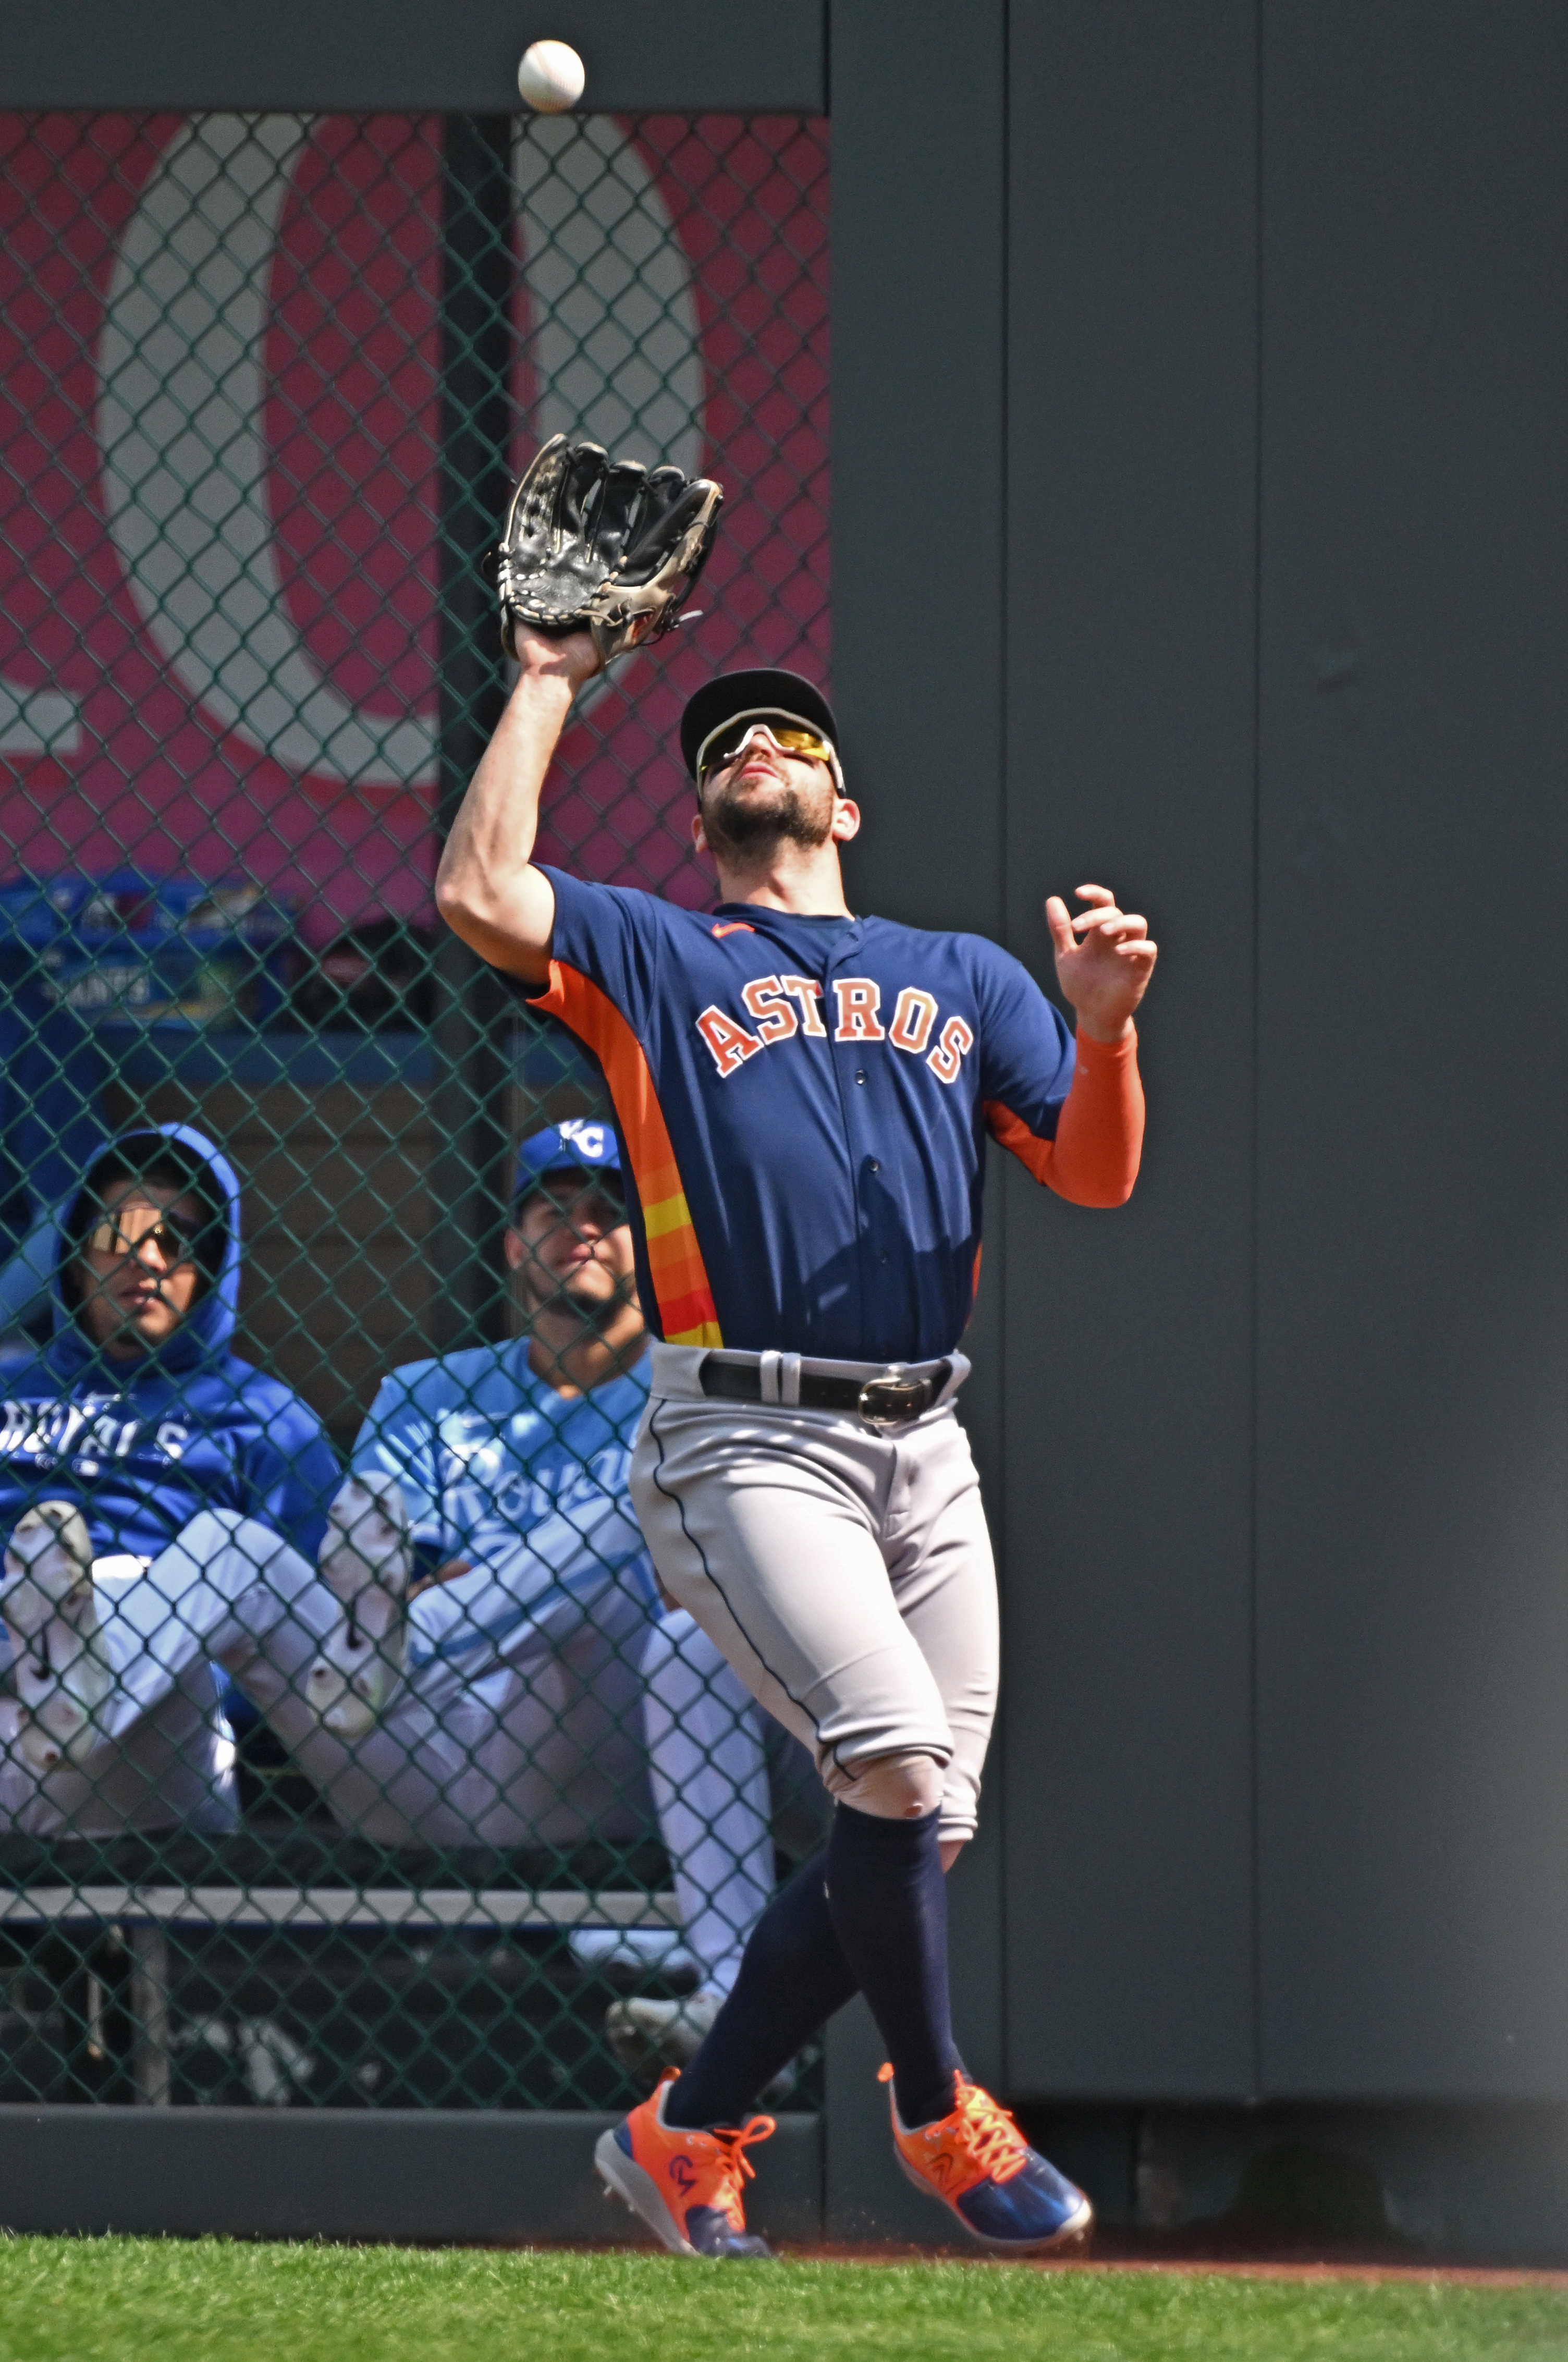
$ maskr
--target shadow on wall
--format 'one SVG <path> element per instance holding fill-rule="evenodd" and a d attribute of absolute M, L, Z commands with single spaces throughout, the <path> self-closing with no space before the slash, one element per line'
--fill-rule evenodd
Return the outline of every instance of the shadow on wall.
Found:
<path fill-rule="evenodd" d="M 1017 2113 L 1031 2138 L 1089 2192 L 1111 2253 L 1123 2245 L 1189 2257 L 1320 2256 L 1395 2262 L 1427 2255 L 1460 2261 L 1568 2265 L 1568 2105 L 1510 2102 L 1493 2105 L 1280 2106 L 1259 2108 L 1021 2107 Z"/>

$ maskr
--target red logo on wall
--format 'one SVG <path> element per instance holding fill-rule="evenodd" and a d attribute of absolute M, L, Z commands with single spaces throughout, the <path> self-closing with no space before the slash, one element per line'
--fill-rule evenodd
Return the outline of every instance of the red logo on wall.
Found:
<path fill-rule="evenodd" d="M 236 873 L 307 893 L 312 931 L 326 936 L 372 910 L 413 912 L 428 900 L 435 778 L 441 127 L 436 118 L 199 116 L 0 118 L 0 777 L 13 869 Z M 686 780 L 669 742 L 690 687 L 729 662 L 787 663 L 821 679 L 826 672 L 826 151 L 821 125 L 593 117 L 532 120 L 515 148 L 517 467 L 540 437 L 559 428 L 722 477 L 730 497 L 689 646 L 621 668 L 568 733 L 542 851 L 601 877 L 656 886 L 694 903 L 709 890 L 685 849 Z"/>

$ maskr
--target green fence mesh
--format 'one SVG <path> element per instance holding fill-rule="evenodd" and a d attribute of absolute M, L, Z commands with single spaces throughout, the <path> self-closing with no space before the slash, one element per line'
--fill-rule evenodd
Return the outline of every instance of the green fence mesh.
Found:
<path fill-rule="evenodd" d="M 673 723 L 692 685 L 734 660 L 827 672 L 825 127 L 798 120 L 243 116 L 0 117 L 0 772 L 7 854 L 0 897 L 0 1497 L 6 1674 L 0 1704 L 0 2099 L 144 2104 L 604 2106 L 624 2103 L 704 2019 L 775 1877 L 817 1841 L 822 1812 L 811 1767 L 745 1696 L 699 1631 L 660 1603 L 624 1492 L 640 1399 L 640 1327 L 598 1076 L 435 922 L 430 890 L 440 838 L 506 691 L 480 557 L 526 456 L 558 428 L 721 477 L 730 495 L 695 624 L 668 661 L 638 657 L 582 700 L 547 798 L 546 857 L 700 905 Z"/>

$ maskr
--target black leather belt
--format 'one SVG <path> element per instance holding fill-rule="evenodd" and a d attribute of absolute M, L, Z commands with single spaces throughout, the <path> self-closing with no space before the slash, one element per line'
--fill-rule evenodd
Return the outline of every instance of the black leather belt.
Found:
<path fill-rule="evenodd" d="M 944 1360 L 933 1371 L 921 1374 L 892 1373 L 866 1380 L 801 1371 L 799 1379 L 799 1407 L 852 1413 L 877 1426 L 902 1424 L 921 1416 L 935 1403 L 952 1374 L 952 1363 Z M 763 1400 L 760 1367 L 755 1363 L 721 1361 L 710 1353 L 701 1367 L 701 1384 L 705 1396 L 759 1405 Z"/>

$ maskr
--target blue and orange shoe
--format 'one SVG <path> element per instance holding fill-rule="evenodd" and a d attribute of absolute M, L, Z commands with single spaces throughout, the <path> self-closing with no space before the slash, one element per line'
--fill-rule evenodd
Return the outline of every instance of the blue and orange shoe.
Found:
<path fill-rule="evenodd" d="M 775 2119 L 755 2114 L 743 2127 L 698 2131 L 664 2124 L 666 2094 L 679 2077 L 673 2070 L 664 2076 L 655 2092 L 616 2126 L 602 2133 L 595 2147 L 595 2167 L 610 2191 L 620 2196 L 647 2224 L 668 2250 L 689 2257 L 740 2260 L 770 2259 L 772 2252 L 761 2237 L 745 2230 L 742 2186 L 756 2171 L 745 2151 L 776 2131 Z"/>
<path fill-rule="evenodd" d="M 971 2235 L 996 2249 L 1037 2250 L 1061 2246 L 1083 2236 L 1093 2218 L 1088 2199 L 1027 2143 L 1010 2115 L 979 2087 L 956 2075 L 955 2109 L 938 2121 L 907 2131 L 900 2123 L 894 2096 L 889 2089 L 895 2149 L 901 2169 L 911 2182 L 949 2207 Z M 891 2083 L 892 2069 L 884 2065 L 878 2079 Z"/>

